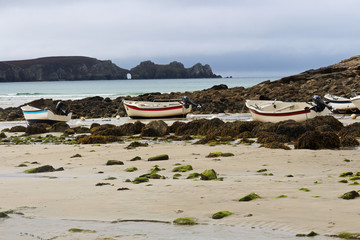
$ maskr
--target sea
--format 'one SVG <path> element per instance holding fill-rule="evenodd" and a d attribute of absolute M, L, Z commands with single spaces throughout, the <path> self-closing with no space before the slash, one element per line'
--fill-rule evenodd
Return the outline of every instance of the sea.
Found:
<path fill-rule="evenodd" d="M 106 80 L 72 81 L 52 81 L 30 82 L 20 82 L 0 83 L 0 108 L 17 107 L 24 104 L 41 98 L 57 100 L 72 100 L 95 96 L 108 97 L 112 99 L 123 96 L 136 96 L 147 93 L 156 92 L 164 93 L 177 92 L 189 92 L 206 89 L 210 88 L 215 85 L 224 84 L 231 88 L 241 86 L 247 88 L 267 80 L 274 81 L 282 77 L 238 77 L 236 78 L 183 79 L 166 79 L 138 80 Z"/>

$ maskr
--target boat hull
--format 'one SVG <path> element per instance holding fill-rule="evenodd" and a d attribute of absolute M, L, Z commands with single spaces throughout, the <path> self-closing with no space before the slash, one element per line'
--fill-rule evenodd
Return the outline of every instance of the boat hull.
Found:
<path fill-rule="evenodd" d="M 184 104 L 177 102 L 151 102 L 129 101 L 125 101 L 124 99 L 123 104 L 128 116 L 131 118 L 166 118 L 185 117 L 191 111 L 192 107 L 190 104 L 186 109 Z"/>
<path fill-rule="evenodd" d="M 353 105 L 354 104 L 359 110 L 360 108 L 360 96 L 355 96 L 357 97 L 351 98 L 350 99 Z"/>
<path fill-rule="evenodd" d="M 359 108 L 353 103 L 352 103 L 351 99 L 340 97 L 328 94 L 324 96 L 324 98 L 333 109 L 333 112 L 342 114 L 349 113 L 355 113 L 359 112 Z"/>
<path fill-rule="evenodd" d="M 270 122 L 275 123 L 283 121 L 292 120 L 299 122 L 305 121 L 313 118 L 317 116 L 324 116 L 332 114 L 327 108 L 320 112 L 316 112 L 310 108 L 313 106 L 304 102 L 302 103 L 295 103 L 287 102 L 289 103 L 278 101 L 275 104 L 275 101 L 259 101 L 260 105 L 256 105 L 256 100 L 247 100 L 246 104 L 252 116 L 255 121 L 266 122 Z M 262 106 L 266 106 L 263 110 Z"/>
<path fill-rule="evenodd" d="M 66 122 L 70 120 L 71 120 L 72 113 L 70 113 L 66 115 L 59 115 L 55 114 L 50 110 L 43 110 L 29 106 L 25 106 L 21 108 L 23 112 L 25 119 L 29 125 L 31 125 L 37 123 L 44 123 L 53 124 L 59 122 Z"/>

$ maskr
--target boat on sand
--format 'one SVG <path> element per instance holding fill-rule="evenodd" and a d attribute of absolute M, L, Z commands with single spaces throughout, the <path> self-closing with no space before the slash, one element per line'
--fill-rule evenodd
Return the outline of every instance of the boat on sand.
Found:
<path fill-rule="evenodd" d="M 160 99 L 152 101 L 141 101 L 123 100 L 124 107 L 128 116 L 131 118 L 162 118 L 181 117 L 185 117 L 191 111 L 193 106 L 200 107 L 200 105 L 192 102 L 186 95 L 181 99 Z"/>
<path fill-rule="evenodd" d="M 273 100 L 246 100 L 246 105 L 255 121 L 266 122 L 271 122 L 275 123 L 280 121 L 293 120 L 299 122 L 319 116 L 325 116 L 331 114 L 331 106 L 327 105 L 317 94 L 312 98 L 313 102 L 288 102 Z"/>
<path fill-rule="evenodd" d="M 340 114 L 349 113 L 354 113 L 359 112 L 359 109 L 352 102 L 350 98 L 347 98 L 330 94 L 326 94 L 324 97 L 324 99 L 333 109 L 332 111 L 336 113 L 342 113 Z"/>
<path fill-rule="evenodd" d="M 20 107 L 23 112 L 25 119 L 29 125 L 31 125 L 35 123 L 44 123 L 53 124 L 59 122 L 66 122 L 70 120 L 71 120 L 72 113 L 67 111 L 63 103 L 59 102 L 56 107 L 55 111 L 46 108 L 42 109 L 27 105 Z"/>

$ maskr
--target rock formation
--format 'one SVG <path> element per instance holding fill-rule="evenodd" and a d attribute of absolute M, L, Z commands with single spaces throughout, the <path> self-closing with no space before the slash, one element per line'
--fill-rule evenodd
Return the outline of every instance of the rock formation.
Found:
<path fill-rule="evenodd" d="M 213 74 L 211 67 L 207 64 L 203 65 L 199 63 L 195 64 L 192 68 L 185 68 L 183 64 L 179 62 L 174 61 L 167 65 L 156 64 L 150 61 L 144 61 L 137 66 L 131 69 L 130 72 L 132 79 L 174 79 L 179 78 L 177 79 L 188 78 L 211 78 L 222 77 Z"/>
<path fill-rule="evenodd" d="M 123 79 L 127 79 L 128 70 L 120 68 L 114 64 L 109 60 L 105 61 L 101 61 L 94 58 L 73 56 L 74 57 L 48 57 L 28 60 L 14 61 L 8 61 L 0 62 L 0 82 L 38 81 L 49 81 L 72 80 L 102 80 Z"/>

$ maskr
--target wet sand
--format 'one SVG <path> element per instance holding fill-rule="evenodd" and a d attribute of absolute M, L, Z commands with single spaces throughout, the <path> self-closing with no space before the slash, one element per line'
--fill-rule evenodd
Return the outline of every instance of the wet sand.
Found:
<path fill-rule="evenodd" d="M 68 227 L 73 221 L 73 228 L 77 227 L 77 221 L 85 222 L 92 221 L 109 223 L 116 220 L 154 220 L 171 222 L 178 217 L 193 217 L 204 226 L 223 226 L 239 228 L 240 232 L 223 231 L 224 239 L 230 239 L 237 234 L 241 235 L 242 229 L 250 230 L 250 235 L 267 236 L 266 231 L 280 232 L 269 239 L 289 239 L 299 233 L 308 233 L 313 230 L 323 236 L 345 232 L 358 232 L 358 222 L 360 214 L 359 199 L 345 200 L 338 198 L 344 193 L 353 190 L 360 191 L 360 185 L 351 185 L 337 182 L 342 179 L 339 174 L 349 171 L 360 172 L 360 150 L 276 150 L 236 144 L 214 146 L 198 145 L 182 142 L 172 143 L 152 143 L 148 146 L 129 150 L 124 148 L 129 144 L 79 145 L 0 145 L 1 154 L 0 159 L 0 211 L 14 210 L 25 215 L 10 214 L 10 219 L 0 219 L 0 227 L 26 220 L 26 225 L 34 223 L 33 232 L 25 230 L 9 228 L 1 233 L 15 236 L 19 239 L 33 239 L 29 234 L 47 239 L 55 235 L 46 234 L 46 229 L 36 230 L 36 222 L 47 222 L 65 220 Z M 69 233 L 66 228 L 55 234 L 59 239 L 94 239 L 105 236 L 115 238 L 121 235 L 121 230 L 108 233 Z M 149 172 L 154 165 L 158 165 L 163 170 L 158 173 L 167 179 L 150 179 L 148 183 L 135 184 L 125 181 Z M 207 181 L 187 179 L 188 174 L 213 168 L 224 181 Z M 160 233 L 168 228 L 168 224 L 157 224 L 159 235 L 143 232 L 141 236 L 130 235 L 128 239 L 185 239 L 180 232 L 171 238 L 163 238 Z M 47 173 L 25 174 L 24 170 L 46 164 L 51 165 L 55 168 L 63 167 L 64 171 Z M 193 171 L 182 173 L 179 179 L 174 179 L 172 170 L 178 164 L 191 164 Z M 222 210 L 232 211 L 232 215 L 219 220 L 211 219 L 212 214 Z M 232 157 L 205 158 L 209 153 L 218 151 L 234 153 Z M 159 154 L 169 154 L 170 160 L 151 162 L 146 159 Z M 240 198 L 254 192 L 262 197 L 249 202 L 238 202 Z M 207 235 L 209 230 L 195 230 L 191 228 L 198 240 Z M 107 160 L 121 160 L 125 165 L 105 166 Z M 142 226 L 135 222 L 130 226 L 138 226 L 142 230 L 155 228 L 148 225 Z M 89 223 L 80 227 L 95 231 L 96 225 Z M 134 172 L 126 172 L 125 169 L 133 166 L 139 169 Z M 136 156 L 140 156 L 142 160 L 128 161 Z M 97 183 L 109 183 L 110 185 L 96 186 Z M 28 167 L 16 167 L 22 163 L 26 163 Z M 76 154 L 81 154 L 79 158 L 70 158 Z M 308 192 L 298 190 L 306 187 Z M 115 180 L 104 180 L 114 176 Z M 276 198 L 285 194 L 286 198 Z M 30 164 L 35 161 L 40 164 Z M 287 233 L 281 236 L 281 231 Z M 130 190 L 117 190 L 122 188 Z"/>

